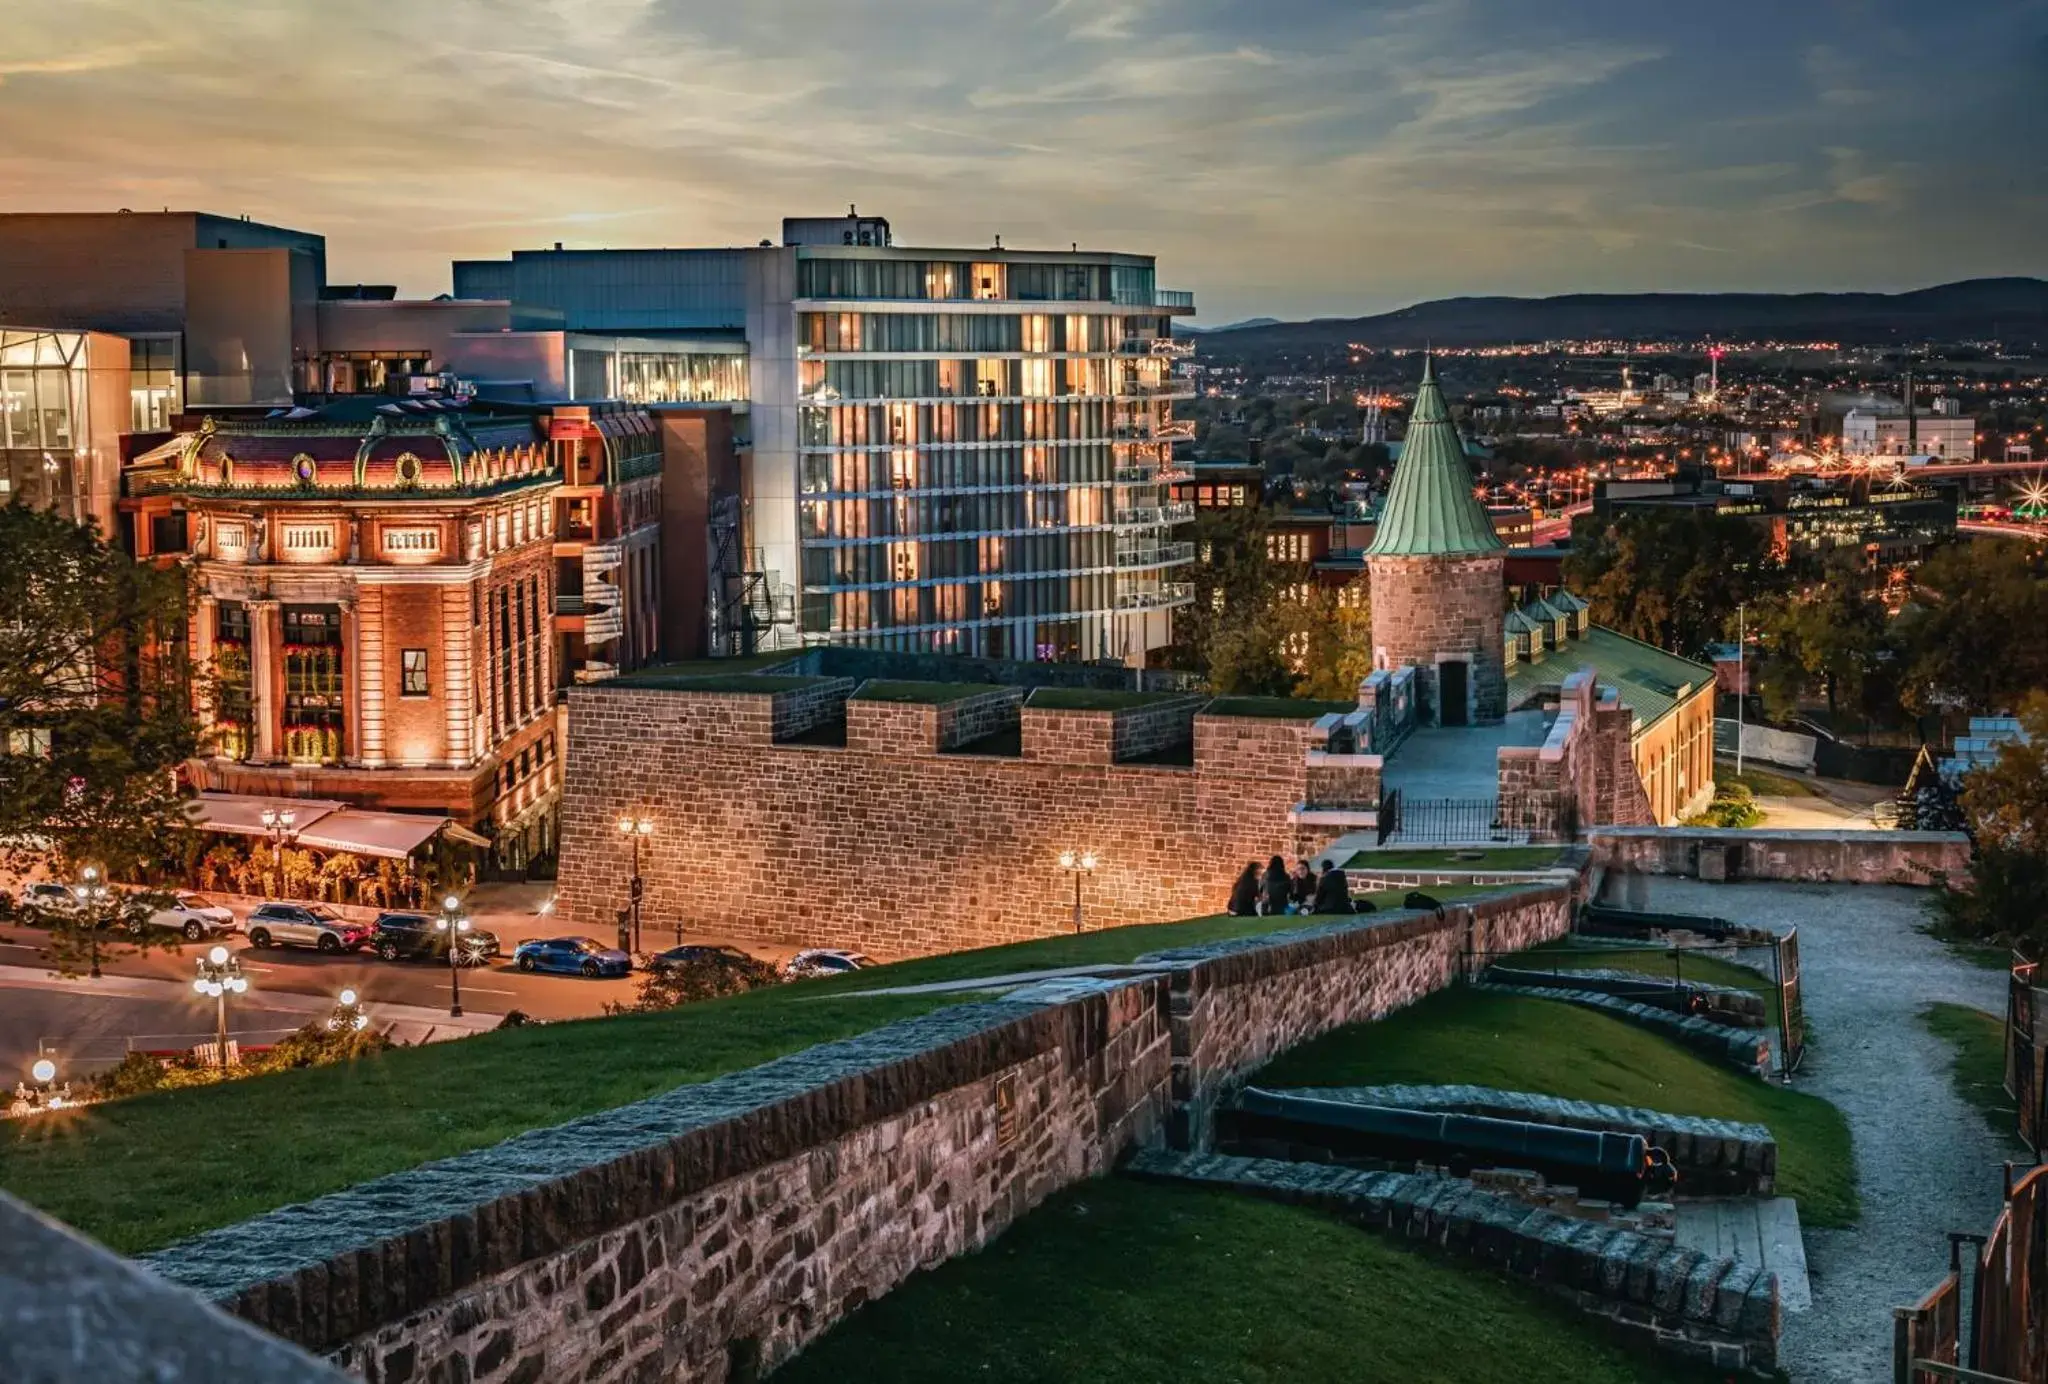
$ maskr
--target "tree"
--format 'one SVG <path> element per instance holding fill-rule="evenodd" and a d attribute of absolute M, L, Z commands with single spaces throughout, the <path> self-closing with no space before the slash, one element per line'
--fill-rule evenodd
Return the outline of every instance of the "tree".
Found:
<path fill-rule="evenodd" d="M 1622 514 L 1608 524 L 1587 524 L 1584 539 L 1565 561 L 1565 577 L 1571 588 L 1590 603 L 1594 622 L 1688 657 L 1733 626 L 1738 606 L 1783 589 L 1783 572 L 1763 532 L 1738 516 L 1724 516 L 1709 510 L 1660 508 Z"/>
<path fill-rule="evenodd" d="M 1371 621 L 1367 581 L 1362 575 L 1340 590 L 1316 585 L 1283 604 L 1284 647 L 1296 654 L 1296 681 L 1291 693 L 1297 697 L 1344 701 L 1356 699 L 1359 685 L 1372 670 Z"/>
<path fill-rule="evenodd" d="M 709 954 L 644 973 L 634 1000 L 629 1003 L 607 1003 L 606 1012 L 612 1014 L 661 1011 L 701 1000 L 727 996 L 778 983 L 781 979 L 774 966 L 754 958 L 720 954 Z"/>
<path fill-rule="evenodd" d="M 1899 617 L 1898 641 L 1903 655 L 1902 697 L 1909 708 L 1923 715 L 1952 710 L 1990 715 L 2013 710 L 2031 691 L 2048 686 L 2048 643 L 2041 634 L 2048 626 L 2048 562 L 2029 545 L 2009 539 L 1965 541 L 1939 550 L 1915 571 L 1913 596 Z"/>
<path fill-rule="evenodd" d="M 1994 761 L 1971 769 L 1962 780 L 1960 799 L 1966 826 L 1974 846 L 1970 879 L 1966 885 L 1939 877 L 1932 907 L 1942 928 L 1956 935 L 2016 943 L 2038 958 L 2048 940 L 2048 919 L 2040 906 L 2048 894 L 2048 693 L 2036 692 L 2028 697 L 2019 717 L 2027 737 L 2005 742 Z"/>
<path fill-rule="evenodd" d="M 1890 718 L 1897 706 L 1896 661 L 1888 610 L 1869 590 L 1860 564 L 1851 555 L 1841 555 L 1828 563 L 1820 580 L 1798 594 L 1766 602 L 1754 618 L 1765 650 L 1756 672 L 1768 714 L 1780 718 L 1791 714 L 1808 691 L 1817 688 L 1824 694 L 1831 716 L 1847 705 L 1866 721 Z"/>
<path fill-rule="evenodd" d="M 184 649 L 185 587 L 182 569 L 139 564 L 91 530 L 17 501 L 0 510 L 0 860 L 17 871 L 42 863 L 67 876 L 90 863 L 107 878 L 130 879 L 149 861 L 180 857 L 187 825 L 177 769 L 200 748 Z M 120 908 L 113 904 L 52 915 L 51 957 L 64 969 L 99 944 L 140 945 L 144 937 L 111 927 Z"/>

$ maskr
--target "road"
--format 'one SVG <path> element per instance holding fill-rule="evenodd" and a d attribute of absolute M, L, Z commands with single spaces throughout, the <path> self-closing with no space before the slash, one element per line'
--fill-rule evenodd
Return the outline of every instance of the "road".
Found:
<path fill-rule="evenodd" d="M 336 956 L 295 948 L 254 949 L 240 934 L 213 942 L 184 943 L 106 960 L 102 979 L 56 979 L 43 956 L 45 933 L 18 925 L 0 925 L 0 1088 L 10 1088 L 44 1045 L 55 1047 L 64 1057 L 67 1073 L 116 1063 L 127 1047 L 171 1049 L 211 1040 L 215 1019 L 213 1003 L 191 990 L 196 960 L 217 944 L 229 946 L 250 981 L 250 991 L 230 1001 L 230 1029 L 250 1042 L 265 1041 L 328 1012 L 340 990 L 355 989 L 374 1023 L 410 1043 L 489 1026 L 513 1009 L 543 1020 L 596 1017 L 607 1003 L 631 1002 L 636 978 L 601 979 L 521 973 L 508 960 L 518 941 L 575 933 L 544 913 L 484 913 L 479 923 L 498 935 L 505 955 L 485 967 L 464 968 L 459 980 L 465 1023 L 449 1023 L 450 981 L 448 967 L 422 962 L 385 963 L 368 952 Z M 794 949 L 663 927 L 643 933 L 649 951 L 683 942 L 731 944 L 778 965 Z M 240 920 L 251 905 L 230 903 Z"/>

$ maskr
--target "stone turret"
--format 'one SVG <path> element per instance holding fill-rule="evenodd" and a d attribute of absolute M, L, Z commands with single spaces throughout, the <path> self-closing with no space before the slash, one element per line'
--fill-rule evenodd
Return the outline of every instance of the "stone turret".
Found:
<path fill-rule="evenodd" d="M 1370 579 L 1373 653 L 1375 668 L 1415 667 L 1423 723 L 1448 724 L 1496 723 L 1506 713 L 1504 547 L 1475 496 L 1463 446 L 1434 377 L 1433 365 L 1426 364 L 1399 461 L 1366 560 Z"/>

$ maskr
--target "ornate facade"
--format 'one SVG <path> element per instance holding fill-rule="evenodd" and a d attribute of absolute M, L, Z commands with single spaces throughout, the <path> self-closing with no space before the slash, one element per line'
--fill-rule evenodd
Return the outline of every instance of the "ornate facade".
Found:
<path fill-rule="evenodd" d="M 494 834 L 507 865 L 552 849 L 561 752 L 556 690 L 582 666 L 642 661 L 655 646 L 660 436 L 644 411 L 604 406 L 481 408 L 439 399 L 340 406 L 256 418 L 206 417 L 135 461 L 125 481 L 140 556 L 178 556 L 192 565 L 197 596 L 189 636 L 212 753 L 193 767 L 200 787 L 213 792 L 327 798 L 380 809 L 441 813 Z"/>

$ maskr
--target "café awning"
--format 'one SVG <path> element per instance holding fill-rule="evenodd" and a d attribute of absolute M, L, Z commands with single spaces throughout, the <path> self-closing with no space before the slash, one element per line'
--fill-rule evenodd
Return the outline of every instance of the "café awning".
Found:
<path fill-rule="evenodd" d="M 472 846 L 487 846 L 489 841 L 442 815 L 379 812 L 352 808 L 334 801 L 272 798 L 251 795 L 203 794 L 194 800 L 190 813 L 196 829 L 256 836 L 269 834 L 261 818 L 264 810 L 293 812 L 294 842 L 301 847 L 402 860 L 442 832 Z"/>

